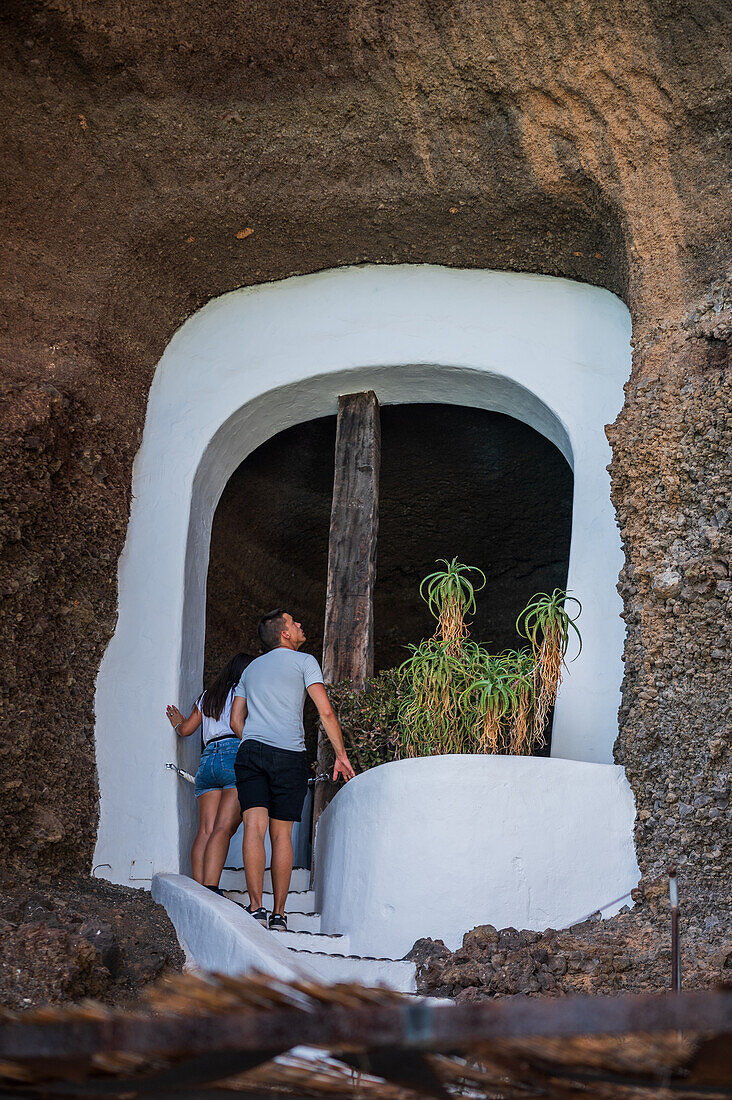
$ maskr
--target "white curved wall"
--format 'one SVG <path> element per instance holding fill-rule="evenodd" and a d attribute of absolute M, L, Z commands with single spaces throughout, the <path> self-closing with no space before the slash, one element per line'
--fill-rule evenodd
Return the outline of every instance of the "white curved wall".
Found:
<path fill-rule="evenodd" d="M 185 868 L 195 813 L 192 791 L 162 766 L 175 757 L 190 771 L 197 761 L 195 742 L 178 744 L 164 716 L 165 702 L 176 700 L 186 707 L 200 690 L 204 643 L 205 591 L 211 523 L 217 501 L 231 473 L 263 440 L 296 423 L 336 412 L 338 394 L 373 388 L 383 403 L 446 402 L 505 412 L 526 422 L 554 441 L 574 467 L 573 517 L 568 586 L 582 598 L 584 651 L 561 688 L 554 720 L 553 755 L 609 762 L 615 737 L 622 667 L 623 628 L 615 585 L 622 558 L 605 469 L 611 457 L 603 427 L 619 413 L 630 365 L 630 318 L 625 306 L 612 294 L 594 287 L 548 277 L 415 266 L 368 267 L 322 273 L 230 293 L 210 303 L 181 327 L 162 356 L 151 387 L 142 446 L 134 463 L 131 518 L 119 568 L 118 625 L 100 668 L 96 700 L 96 744 L 101 803 L 95 865 L 99 874 L 119 882 L 129 882 L 133 859 L 138 877 Z"/>
<path fill-rule="evenodd" d="M 318 821 L 316 853 L 316 907 L 322 914 L 322 931 L 347 933 L 354 953 L 401 958 L 421 935 L 441 939 L 454 950 L 465 932 L 480 924 L 538 930 L 565 927 L 599 909 L 608 917 L 630 900 L 607 906 L 637 885 L 639 874 L 633 843 L 634 800 L 622 767 L 552 759 L 524 757 L 459 755 L 412 759 L 383 765 L 357 777 L 342 788 Z"/>

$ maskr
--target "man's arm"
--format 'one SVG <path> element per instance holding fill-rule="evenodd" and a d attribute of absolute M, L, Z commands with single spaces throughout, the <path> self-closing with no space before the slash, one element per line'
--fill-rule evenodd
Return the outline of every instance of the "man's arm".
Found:
<path fill-rule="evenodd" d="M 345 749 L 340 725 L 329 699 L 323 683 L 315 683 L 307 688 L 308 694 L 316 705 L 322 725 L 335 751 L 336 758 L 333 776 L 334 782 L 341 774 L 346 782 L 356 774 L 349 760 Z"/>
<path fill-rule="evenodd" d="M 246 698 L 239 696 L 235 696 L 233 700 L 230 717 L 230 727 L 237 737 L 241 739 L 245 721 L 248 713 L 247 709 Z"/>

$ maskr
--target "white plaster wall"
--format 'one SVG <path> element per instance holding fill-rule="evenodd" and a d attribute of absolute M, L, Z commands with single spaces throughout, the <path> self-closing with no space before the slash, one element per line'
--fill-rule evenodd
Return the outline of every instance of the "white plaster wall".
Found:
<path fill-rule="evenodd" d="M 640 877 L 633 844 L 634 800 L 622 767 L 527 757 L 452 755 L 398 761 L 370 770 L 344 786 L 320 818 L 316 841 L 316 909 L 322 913 L 322 931 L 347 933 L 353 952 L 402 958 L 419 936 L 439 937 L 454 950 L 465 932 L 480 924 L 536 930 L 565 927 L 600 909 L 608 917 L 629 901 L 607 905 L 636 886 Z"/>
<path fill-rule="evenodd" d="M 336 412 L 338 394 L 373 388 L 383 403 L 446 402 L 505 412 L 526 422 L 554 441 L 574 467 L 575 480 L 569 586 L 582 598 L 584 650 L 561 689 L 555 714 L 553 752 L 557 756 L 609 762 L 616 733 L 623 633 L 616 583 L 622 555 L 609 494 L 609 449 L 603 429 L 619 412 L 630 367 L 630 318 L 625 306 L 612 294 L 594 287 L 549 277 L 416 266 L 364 267 L 333 271 L 234 292 L 213 301 L 183 325 L 164 352 L 152 384 L 142 445 L 133 466 L 133 501 L 126 544 L 119 562 L 119 613 L 117 627 L 100 668 L 96 700 L 96 747 L 101 798 L 96 873 L 118 882 L 149 880 L 154 872 L 185 870 L 195 815 L 193 791 L 162 765 L 175 757 L 188 771 L 196 768 L 196 741 L 178 743 L 163 714 L 166 701 L 188 706 L 200 691 L 204 641 L 205 591 L 211 523 L 216 504 L 231 473 L 250 452 L 274 434 L 298 422 Z"/>

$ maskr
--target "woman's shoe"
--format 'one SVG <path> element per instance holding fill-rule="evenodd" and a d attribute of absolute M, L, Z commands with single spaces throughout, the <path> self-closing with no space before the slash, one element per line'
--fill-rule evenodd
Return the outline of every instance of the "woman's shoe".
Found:
<path fill-rule="evenodd" d="M 251 909 L 251 905 L 245 906 L 245 912 L 249 913 L 254 919 L 264 927 L 267 927 L 268 915 L 267 910 L 263 907 L 253 910 Z"/>
<path fill-rule="evenodd" d="M 273 913 L 269 918 L 269 930 L 274 931 L 283 932 L 287 932 L 287 921 L 284 915 Z"/>

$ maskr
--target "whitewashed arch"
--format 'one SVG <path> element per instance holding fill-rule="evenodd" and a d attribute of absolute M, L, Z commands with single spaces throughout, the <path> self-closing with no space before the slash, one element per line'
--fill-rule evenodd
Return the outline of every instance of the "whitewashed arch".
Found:
<path fill-rule="evenodd" d="M 131 517 L 119 568 L 118 624 L 99 671 L 96 700 L 96 746 L 100 793 L 100 824 L 94 863 L 97 874 L 119 882 L 145 882 L 156 872 L 185 869 L 195 811 L 192 790 L 163 766 L 177 755 L 183 767 L 196 767 L 196 745 L 177 742 L 163 714 L 168 700 L 188 705 L 200 688 L 203 658 L 206 579 L 212 516 L 227 480 L 242 460 L 266 439 L 291 425 L 336 412 L 338 394 L 373 388 L 382 403 L 445 402 L 509 413 L 540 431 L 559 447 L 575 471 L 568 587 L 582 599 L 584 650 L 563 684 L 555 713 L 552 756 L 610 763 L 617 730 L 623 632 L 616 582 L 622 559 L 606 468 L 611 456 L 603 428 L 619 413 L 630 368 L 630 317 L 621 300 L 603 289 L 550 277 L 405 265 L 340 269 L 228 293 L 200 310 L 177 331 L 160 361 L 151 388 L 142 445 L 134 463 Z"/>

